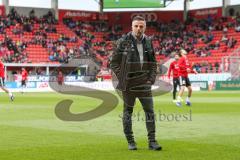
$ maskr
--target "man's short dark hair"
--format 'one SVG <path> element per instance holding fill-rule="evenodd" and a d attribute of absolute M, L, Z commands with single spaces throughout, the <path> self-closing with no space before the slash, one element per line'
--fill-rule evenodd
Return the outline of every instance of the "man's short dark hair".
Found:
<path fill-rule="evenodd" d="M 182 56 L 181 52 L 178 52 L 179 57 L 183 57 Z"/>
<path fill-rule="evenodd" d="M 145 18 L 141 16 L 135 16 L 134 18 L 133 16 L 132 22 L 135 21 L 145 21 Z"/>
<path fill-rule="evenodd" d="M 178 55 L 179 57 L 179 52 L 175 52 L 174 55 L 174 56 Z"/>

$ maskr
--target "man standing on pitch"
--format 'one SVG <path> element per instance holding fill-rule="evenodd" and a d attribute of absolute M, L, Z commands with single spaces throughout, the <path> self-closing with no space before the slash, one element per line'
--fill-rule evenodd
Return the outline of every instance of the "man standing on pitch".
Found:
<path fill-rule="evenodd" d="M 27 81 L 28 73 L 25 68 L 22 68 L 21 77 L 22 77 L 21 82 L 22 93 L 24 93 L 24 88 L 28 87 L 27 86 L 26 83 Z"/>
<path fill-rule="evenodd" d="M 7 88 L 4 87 L 5 75 L 5 68 L 3 63 L 0 59 L 0 87 L 4 92 L 8 94 L 11 101 L 15 100 L 14 99 L 14 95 L 13 97 L 12 91 L 11 93 Z"/>
<path fill-rule="evenodd" d="M 186 99 L 186 104 L 187 106 L 191 106 L 190 98 L 192 95 L 192 90 L 191 83 L 188 76 L 189 73 L 193 73 L 197 74 L 197 71 L 194 69 L 192 69 L 192 65 L 190 63 L 187 57 L 187 52 L 183 49 L 182 48 L 179 52 L 180 59 L 178 60 L 179 72 L 179 76 L 180 88 L 179 95 L 178 95 L 176 104 L 179 108 L 180 107 L 182 106 L 181 102 L 183 101 L 182 97 L 186 86 L 188 89 L 188 95 Z"/>
<path fill-rule="evenodd" d="M 171 63 L 169 68 L 168 71 L 168 77 L 170 80 L 171 74 L 172 72 L 173 82 L 173 101 L 174 103 L 178 102 L 176 100 L 177 87 L 180 86 L 179 77 L 179 68 L 178 63 L 179 57 L 178 53 L 175 53 L 174 58 L 175 60 Z"/>
<path fill-rule="evenodd" d="M 139 16 L 135 16 L 132 21 L 132 31 L 125 35 L 117 41 L 115 53 L 114 51 L 111 62 L 111 68 L 117 77 L 118 81 L 117 89 L 121 90 L 124 103 L 123 116 L 123 128 L 126 138 L 128 142 L 128 146 L 129 150 L 136 150 L 137 148 L 134 138 L 132 128 L 132 114 L 135 103 L 136 98 L 138 98 L 142 104 L 146 119 L 146 126 L 148 134 L 149 149 L 154 150 L 161 150 L 162 148 L 157 142 L 155 138 L 155 120 L 153 106 L 153 101 L 151 89 L 151 85 L 155 82 L 157 66 L 151 41 L 144 33 L 146 29 L 146 22 L 144 18 Z"/>

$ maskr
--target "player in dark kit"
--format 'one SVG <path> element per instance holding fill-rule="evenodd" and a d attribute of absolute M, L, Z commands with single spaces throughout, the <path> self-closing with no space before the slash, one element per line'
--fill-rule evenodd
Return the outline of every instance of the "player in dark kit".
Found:
<path fill-rule="evenodd" d="M 28 73 L 25 68 L 22 68 L 21 76 L 22 76 L 21 82 L 22 94 L 24 92 L 23 89 L 26 88 L 26 83 L 28 75 Z"/>
<path fill-rule="evenodd" d="M 62 72 L 60 71 L 59 70 L 57 78 L 58 84 L 58 85 L 62 85 L 64 80 L 64 77 Z"/>
<path fill-rule="evenodd" d="M 181 89 L 180 87 L 179 95 L 178 95 L 176 104 L 177 106 L 181 106 L 182 105 L 181 102 L 183 101 L 182 97 L 186 86 L 188 89 L 188 95 L 186 99 L 186 105 L 191 106 L 190 98 L 192 94 L 192 90 L 191 83 L 188 77 L 189 72 L 190 73 L 194 73 L 197 74 L 196 70 L 193 70 L 191 64 L 190 64 L 186 55 L 188 53 L 185 50 L 181 49 L 179 54 L 180 58 L 178 62 L 179 68 L 179 78 Z"/>
<path fill-rule="evenodd" d="M 180 88 L 179 75 L 179 66 L 178 64 L 179 56 L 177 52 L 174 57 L 175 59 L 170 65 L 168 72 L 168 78 L 170 79 L 172 73 L 173 79 L 173 101 L 174 103 L 178 102 L 176 100 L 177 87 L 179 86 Z"/>
<path fill-rule="evenodd" d="M 14 96 L 13 95 L 9 90 L 4 87 L 5 74 L 4 67 L 4 63 L 3 65 L 2 61 L 0 61 L 0 87 L 4 92 L 8 93 L 9 96 L 11 101 L 15 100 L 14 99 Z"/>

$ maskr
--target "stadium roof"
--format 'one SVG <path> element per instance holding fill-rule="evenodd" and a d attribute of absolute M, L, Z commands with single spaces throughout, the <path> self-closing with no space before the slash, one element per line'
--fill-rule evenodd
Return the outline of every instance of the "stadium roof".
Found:
<path fill-rule="evenodd" d="M 99 11 L 100 9 L 98 2 L 100 0 L 58 0 L 59 2 L 59 9 L 81 10 L 95 11 Z M 51 0 L 9 0 L 9 5 L 12 6 L 16 6 L 42 8 L 50 8 L 51 6 Z M 207 8 L 218 7 L 222 6 L 222 0 L 193 0 L 193 2 L 190 2 L 190 9 L 196 9 Z M 122 9 L 118 11 L 132 11 L 137 10 L 135 11 L 152 10 L 162 10 L 166 11 L 171 10 L 183 10 L 183 1 L 185 0 L 176 0 L 171 2 L 167 2 L 167 6 L 166 8 L 162 8 L 156 9 L 157 8 L 151 9 Z M 240 0 L 231 0 L 231 5 L 238 5 L 240 4 Z M 110 9 L 112 10 L 107 10 L 110 11 L 116 11 L 116 9 Z M 0 4 L 2 4 L 2 0 L 0 0 Z"/>
<path fill-rule="evenodd" d="M 190 2 L 190 10 L 206 8 L 221 7 L 222 5 L 222 0 L 192 0 L 194 1 Z M 166 7 L 164 8 L 158 8 L 160 9 L 153 8 L 145 9 L 144 10 L 150 11 L 153 10 L 173 11 L 176 10 L 184 10 L 184 0 L 175 0 L 166 3 Z M 230 0 L 230 5 L 240 5 L 240 0 Z M 135 11 L 133 10 L 139 11 L 139 9 L 120 9 L 119 11 Z M 108 9 L 108 11 L 114 11 L 109 9 Z M 141 9 L 140 8 L 141 12 L 143 9 Z"/>

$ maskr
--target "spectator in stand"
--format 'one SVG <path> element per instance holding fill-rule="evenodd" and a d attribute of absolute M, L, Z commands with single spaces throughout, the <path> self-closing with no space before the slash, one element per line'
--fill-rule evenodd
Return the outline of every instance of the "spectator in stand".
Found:
<path fill-rule="evenodd" d="M 236 46 L 237 40 L 232 37 L 231 36 L 227 43 L 228 48 L 234 48 L 235 44 Z"/>
<path fill-rule="evenodd" d="M 228 30 L 227 26 L 226 25 L 223 29 L 223 34 L 227 34 Z"/>
<path fill-rule="evenodd" d="M 215 64 L 216 72 L 219 73 L 219 66 L 220 66 L 218 62 L 215 62 Z"/>
<path fill-rule="evenodd" d="M 211 74 L 213 72 L 213 68 L 212 63 L 209 63 L 209 70 Z"/>
<path fill-rule="evenodd" d="M 29 16 L 30 20 L 34 21 L 36 17 L 35 16 L 35 11 L 33 9 L 29 12 Z"/>
<path fill-rule="evenodd" d="M 216 40 L 214 50 L 218 50 L 220 47 L 220 43 L 221 42 L 217 41 Z"/>
<path fill-rule="evenodd" d="M 228 40 L 227 34 L 223 34 L 222 39 L 221 37 L 221 42 L 222 42 L 226 43 Z"/>
<path fill-rule="evenodd" d="M 0 21 L 0 33 L 3 34 L 5 33 L 4 29 L 5 31 L 5 25 L 1 19 L 0 18 L 1 23 Z"/>
<path fill-rule="evenodd" d="M 207 36 L 207 43 L 211 42 L 214 38 L 214 36 L 210 31 Z"/>
<path fill-rule="evenodd" d="M 212 24 L 211 26 L 210 24 L 209 29 L 210 32 L 215 30 L 215 28 Z"/>
<path fill-rule="evenodd" d="M 240 32 L 240 23 L 238 23 L 237 25 L 236 23 L 235 30 L 236 32 Z"/>
<path fill-rule="evenodd" d="M 216 31 L 222 31 L 223 29 L 223 25 L 221 23 L 217 23 L 215 27 L 216 29 Z"/>
<path fill-rule="evenodd" d="M 201 73 L 201 65 L 198 63 L 197 63 L 193 65 L 193 69 L 194 69 L 199 73 Z"/>

